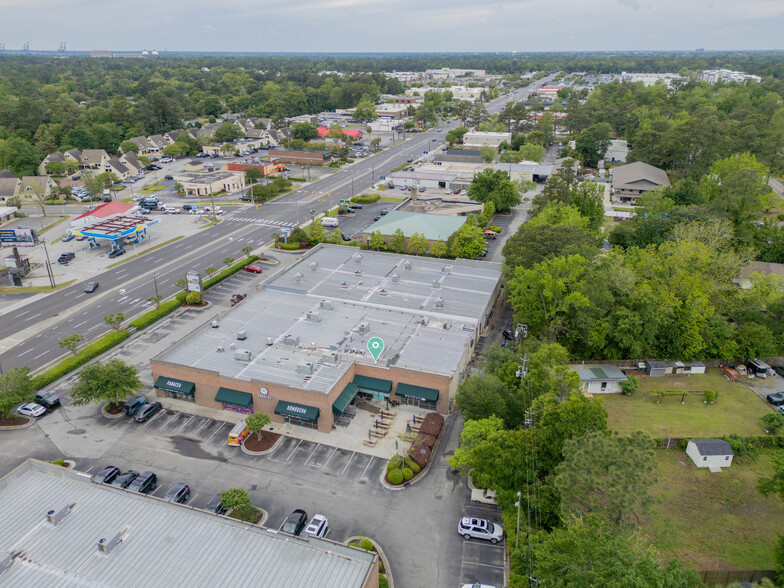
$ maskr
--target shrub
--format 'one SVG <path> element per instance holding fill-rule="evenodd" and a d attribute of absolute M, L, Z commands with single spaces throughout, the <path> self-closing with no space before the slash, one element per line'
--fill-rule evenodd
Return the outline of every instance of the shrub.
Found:
<path fill-rule="evenodd" d="M 432 449 L 434 446 L 436 441 L 436 437 L 432 435 L 426 434 L 422 434 L 421 431 L 416 443 L 420 444 L 428 446 L 427 447 Z"/>
<path fill-rule="evenodd" d="M 731 434 L 725 437 L 725 439 L 730 445 L 735 457 L 740 458 L 746 458 L 752 462 L 757 456 L 757 448 L 755 447 L 752 439 L 747 437 L 743 438 L 735 434 Z"/>
<path fill-rule="evenodd" d="M 777 219 L 780 221 L 784 221 L 784 213 L 780 213 L 777 215 Z"/>
<path fill-rule="evenodd" d="M 394 455 L 389 461 L 387 465 L 387 473 L 395 469 L 400 469 L 403 465 L 404 461 L 402 455 Z"/>
<path fill-rule="evenodd" d="M 380 200 L 381 196 L 378 194 L 361 194 L 363 195 L 356 196 L 351 198 L 351 202 L 362 204 L 369 204 L 374 203 Z"/>
<path fill-rule="evenodd" d="M 201 294 L 198 292 L 189 292 L 186 296 L 186 303 L 189 305 L 196 305 L 201 303 Z"/>
<path fill-rule="evenodd" d="M 154 323 L 175 310 L 182 304 L 176 300 L 171 300 L 166 302 L 161 303 L 159 307 L 144 314 L 132 321 L 129 325 L 129 327 L 134 327 L 138 330 L 141 330 Z"/>
<path fill-rule="evenodd" d="M 180 305 L 185 303 L 186 298 L 187 294 L 186 292 L 179 292 L 175 297 L 175 299 Z"/>
<path fill-rule="evenodd" d="M 705 403 L 709 404 L 713 404 L 716 399 L 717 395 L 715 391 L 709 390 L 705 390 L 704 393 L 704 399 Z"/>
<path fill-rule="evenodd" d="M 409 452 L 409 455 L 413 461 L 419 465 L 421 469 L 426 465 L 429 460 L 431 453 L 430 448 L 420 443 L 418 443 L 413 446 Z"/>
<path fill-rule="evenodd" d="M 383 576 L 379 576 L 379 588 L 389 588 L 389 583 L 386 577 L 382 575 Z"/>
<path fill-rule="evenodd" d="M 406 456 L 405 460 L 405 464 L 407 468 L 411 469 L 412 471 L 415 475 L 419 473 L 420 473 L 421 469 L 419 465 L 409 456 Z"/>
<path fill-rule="evenodd" d="M 51 462 L 55 465 L 62 466 L 66 465 L 63 459 L 56 459 Z"/>
<path fill-rule="evenodd" d="M 497 233 L 501 233 L 502 231 L 502 227 L 496 226 L 488 226 L 487 229 L 489 229 Z"/>
<path fill-rule="evenodd" d="M 278 247 L 281 249 L 286 250 L 296 250 L 300 248 L 300 243 L 298 242 L 290 242 L 288 243 L 278 243 Z"/>
<path fill-rule="evenodd" d="M 432 435 L 437 438 L 443 427 L 444 421 L 444 417 L 434 412 L 426 415 L 420 427 L 420 432 L 423 434 Z"/>
<path fill-rule="evenodd" d="M 402 484 L 404 477 L 402 471 L 399 469 L 395 469 L 387 473 L 387 478 L 390 484 L 397 485 Z"/>
<path fill-rule="evenodd" d="M 413 471 L 409 468 L 404 468 L 402 469 L 403 479 L 407 481 L 413 478 Z"/>
<path fill-rule="evenodd" d="M 621 389 L 623 394 L 629 396 L 635 392 L 639 386 L 639 379 L 633 375 L 629 375 L 627 381 L 621 382 Z"/>
<path fill-rule="evenodd" d="M 781 427 L 784 427 L 784 416 L 780 413 L 771 413 L 765 414 L 761 419 L 765 426 L 765 428 L 770 434 L 775 435 Z"/>
<path fill-rule="evenodd" d="M 371 551 L 373 550 L 373 546 L 372 542 L 368 539 L 366 538 L 362 538 L 359 544 L 359 547 L 367 551 Z"/>
<path fill-rule="evenodd" d="M 260 258 L 256 255 L 252 255 L 225 269 L 215 276 L 203 282 L 203 288 L 205 291 L 228 277 L 240 271 L 246 265 Z"/>

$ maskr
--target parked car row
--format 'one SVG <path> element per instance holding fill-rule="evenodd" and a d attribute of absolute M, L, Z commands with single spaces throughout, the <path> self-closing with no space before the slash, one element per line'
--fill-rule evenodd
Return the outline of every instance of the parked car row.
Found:
<path fill-rule="evenodd" d="M 284 521 L 279 529 L 282 532 L 297 536 L 305 535 L 320 538 L 325 536 L 329 529 L 328 519 L 323 514 L 316 514 L 308 521 L 307 513 L 301 509 L 295 509 Z"/>
<path fill-rule="evenodd" d="M 60 398 L 51 392 L 41 392 L 36 394 L 33 401 L 22 404 L 17 409 L 17 413 L 22 416 L 26 416 L 34 418 L 38 418 L 44 415 L 49 411 L 61 406 Z"/>
<path fill-rule="evenodd" d="M 152 402 L 148 402 L 146 398 L 142 396 L 138 396 L 130 399 L 125 402 L 122 409 L 125 415 L 132 418 L 136 422 L 142 423 L 147 421 L 163 409 L 162 404 L 158 401 Z"/>

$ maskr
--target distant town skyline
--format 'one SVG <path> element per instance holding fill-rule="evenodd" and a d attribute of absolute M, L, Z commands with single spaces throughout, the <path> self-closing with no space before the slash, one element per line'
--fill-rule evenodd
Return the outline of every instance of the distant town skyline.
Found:
<path fill-rule="evenodd" d="M 31 50 L 54 51 L 64 42 L 68 50 L 246 52 L 497 52 L 581 51 L 726 50 L 781 50 L 780 32 L 784 23 L 784 3 L 779 0 L 689 0 L 617 0 L 611 3 L 594 0 L 561 0 L 555 3 L 538 0 L 499 0 L 486 3 L 464 0 L 433 0 L 427 3 L 411 0 L 296 0 L 275 4 L 240 0 L 229 5 L 214 2 L 171 0 L 159 5 L 79 0 L 68 3 L 51 0 L 0 0 L 4 23 L 0 27 L 0 42 L 7 51 L 20 51 L 27 42 Z"/>

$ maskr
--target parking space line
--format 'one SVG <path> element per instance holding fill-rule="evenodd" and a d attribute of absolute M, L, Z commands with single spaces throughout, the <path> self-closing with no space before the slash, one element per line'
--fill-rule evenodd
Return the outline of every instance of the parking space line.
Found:
<path fill-rule="evenodd" d="M 212 434 L 207 440 L 208 441 L 210 441 L 215 434 L 223 428 L 223 426 L 227 423 L 223 422 Z"/>
<path fill-rule="evenodd" d="M 317 445 L 309 456 L 306 460 L 305 464 L 307 464 L 318 449 L 320 446 L 320 444 L 317 444 Z"/>
<path fill-rule="evenodd" d="M 180 430 L 194 419 L 196 415 L 192 415 L 190 418 L 177 428 L 177 430 Z"/>
<path fill-rule="evenodd" d="M 463 565 L 467 564 L 471 566 L 479 566 L 488 567 L 496 569 L 504 569 L 504 566 L 497 565 L 478 562 L 467 562 L 463 561 Z"/>
<path fill-rule="evenodd" d="M 95 466 L 91 466 L 86 470 L 85 469 L 84 473 L 88 473 L 92 470 L 93 470 Z"/>
<path fill-rule="evenodd" d="M 289 461 L 302 442 L 301 438 L 295 447 L 289 455 L 286 460 L 287 461 Z"/>
<path fill-rule="evenodd" d="M 180 413 L 179 412 L 175 412 L 175 413 L 163 426 L 165 427 L 173 420 L 178 417 Z"/>
<path fill-rule="evenodd" d="M 326 461 L 322 467 L 322 468 L 326 468 L 326 467 L 331 459 L 333 457 L 337 450 L 337 447 L 335 447 L 329 457 Z"/>
<path fill-rule="evenodd" d="M 206 419 L 204 423 L 196 430 L 194 434 L 198 434 L 206 425 L 212 422 L 212 420 L 210 419 Z"/>
<path fill-rule="evenodd" d="M 341 471 L 341 476 L 343 476 L 349 465 L 351 461 L 356 454 L 356 452 L 353 452 L 350 457 L 345 466 L 342 472 Z"/>
<path fill-rule="evenodd" d="M 156 419 L 160 418 L 160 415 L 166 414 L 162 411 L 160 411 L 156 414 L 143 425 L 145 427 L 156 420 Z"/>
<path fill-rule="evenodd" d="M 185 503 L 183 504 L 188 504 L 192 503 L 199 494 L 200 493 L 196 493 Z"/>
<path fill-rule="evenodd" d="M 365 474 L 367 471 L 370 465 L 374 459 L 374 456 L 371 456 L 371 458 L 367 465 L 366 465 L 365 469 L 360 477 L 360 478 L 364 478 Z"/>

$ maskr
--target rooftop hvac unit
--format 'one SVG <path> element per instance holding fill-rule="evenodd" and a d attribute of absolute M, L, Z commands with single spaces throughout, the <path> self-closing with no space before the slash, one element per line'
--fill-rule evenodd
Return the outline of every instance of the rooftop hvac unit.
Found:
<path fill-rule="evenodd" d="M 318 270 L 320 266 L 318 262 L 317 261 L 313 261 L 310 265 L 310 269 L 313 271 L 317 271 Z"/>
<path fill-rule="evenodd" d="M 412 270 L 412 264 L 410 261 L 406 261 L 404 264 L 404 269 L 408 270 Z"/>
<path fill-rule="evenodd" d="M 275 340 L 271 337 L 267 337 L 266 341 L 266 345 L 269 346 L 273 345 L 274 341 Z"/>
<path fill-rule="evenodd" d="M 391 276 L 392 283 L 393 282 L 398 282 L 399 280 L 399 274 L 396 273 Z"/>
<path fill-rule="evenodd" d="M 321 322 L 321 316 L 319 312 L 317 311 L 308 311 L 306 315 L 306 320 L 317 323 Z"/>
<path fill-rule="evenodd" d="M 296 368 L 296 373 L 301 374 L 309 375 L 313 374 L 313 363 L 309 362 L 299 362 Z"/>
<path fill-rule="evenodd" d="M 334 352 L 330 352 L 322 354 L 322 362 L 326 364 L 333 365 L 337 365 L 339 361 L 338 358 L 338 354 Z"/>
<path fill-rule="evenodd" d="M 282 340 L 283 344 L 288 346 L 295 347 L 299 345 L 300 341 L 298 336 L 289 335 L 285 335 Z"/>
<path fill-rule="evenodd" d="M 434 280 L 432 284 L 432 288 L 435 289 L 439 289 L 441 286 L 441 284 L 439 280 Z"/>
<path fill-rule="evenodd" d="M 295 279 L 298 283 L 299 282 L 303 281 L 304 277 L 302 273 L 301 272 L 297 272 L 295 275 Z"/>
<path fill-rule="evenodd" d="M 423 316 L 421 319 L 421 324 L 424 326 L 428 326 L 430 321 L 430 317 L 426 316 Z"/>
<path fill-rule="evenodd" d="M 333 310 L 334 308 L 333 304 L 331 301 L 325 300 L 321 300 L 318 306 L 322 309 L 329 310 Z"/>
<path fill-rule="evenodd" d="M 467 331 L 472 331 L 474 330 L 472 326 L 468 324 L 463 324 L 462 326 L 462 330 Z"/>
<path fill-rule="evenodd" d="M 341 283 L 341 288 L 346 289 L 348 289 L 349 285 L 348 282 L 344 281 L 342 282 Z"/>
<path fill-rule="evenodd" d="M 364 256 L 360 254 L 358 254 L 354 256 L 354 258 L 355 262 L 359 264 L 363 262 L 364 260 Z"/>
<path fill-rule="evenodd" d="M 443 324 L 443 329 L 446 330 L 451 330 L 452 326 L 452 322 L 450 321 L 445 321 Z"/>
<path fill-rule="evenodd" d="M 445 301 L 443 297 L 440 297 L 436 299 L 435 303 L 435 307 L 438 308 L 444 308 L 445 305 Z"/>
<path fill-rule="evenodd" d="M 245 330 L 239 330 L 237 334 L 237 340 L 246 340 L 247 338 L 247 331 Z"/>
<path fill-rule="evenodd" d="M 379 294 L 382 296 L 386 296 L 388 293 L 386 289 L 385 288 L 381 288 L 379 291 Z"/>
<path fill-rule="evenodd" d="M 123 539 L 123 532 L 117 532 L 111 531 L 106 533 L 99 539 L 97 544 L 99 553 L 109 554 Z"/>
<path fill-rule="evenodd" d="M 363 275 L 361 270 L 356 270 L 354 273 L 355 277 L 362 277 L 362 275 Z"/>
<path fill-rule="evenodd" d="M 450 274 L 451 272 L 451 266 L 442 266 L 441 271 L 444 274 Z"/>
<path fill-rule="evenodd" d="M 234 356 L 235 360 L 246 361 L 250 361 L 251 359 L 251 351 L 247 350 L 236 350 Z"/>
<path fill-rule="evenodd" d="M 368 322 L 362 322 L 358 324 L 357 331 L 360 335 L 364 335 L 368 333 L 370 329 L 370 326 Z"/>
<path fill-rule="evenodd" d="M 61 505 L 50 510 L 46 514 L 46 520 L 56 526 L 56 525 L 60 523 L 65 516 L 69 514 L 71 509 L 71 505 L 65 504 L 66 505 Z"/>

